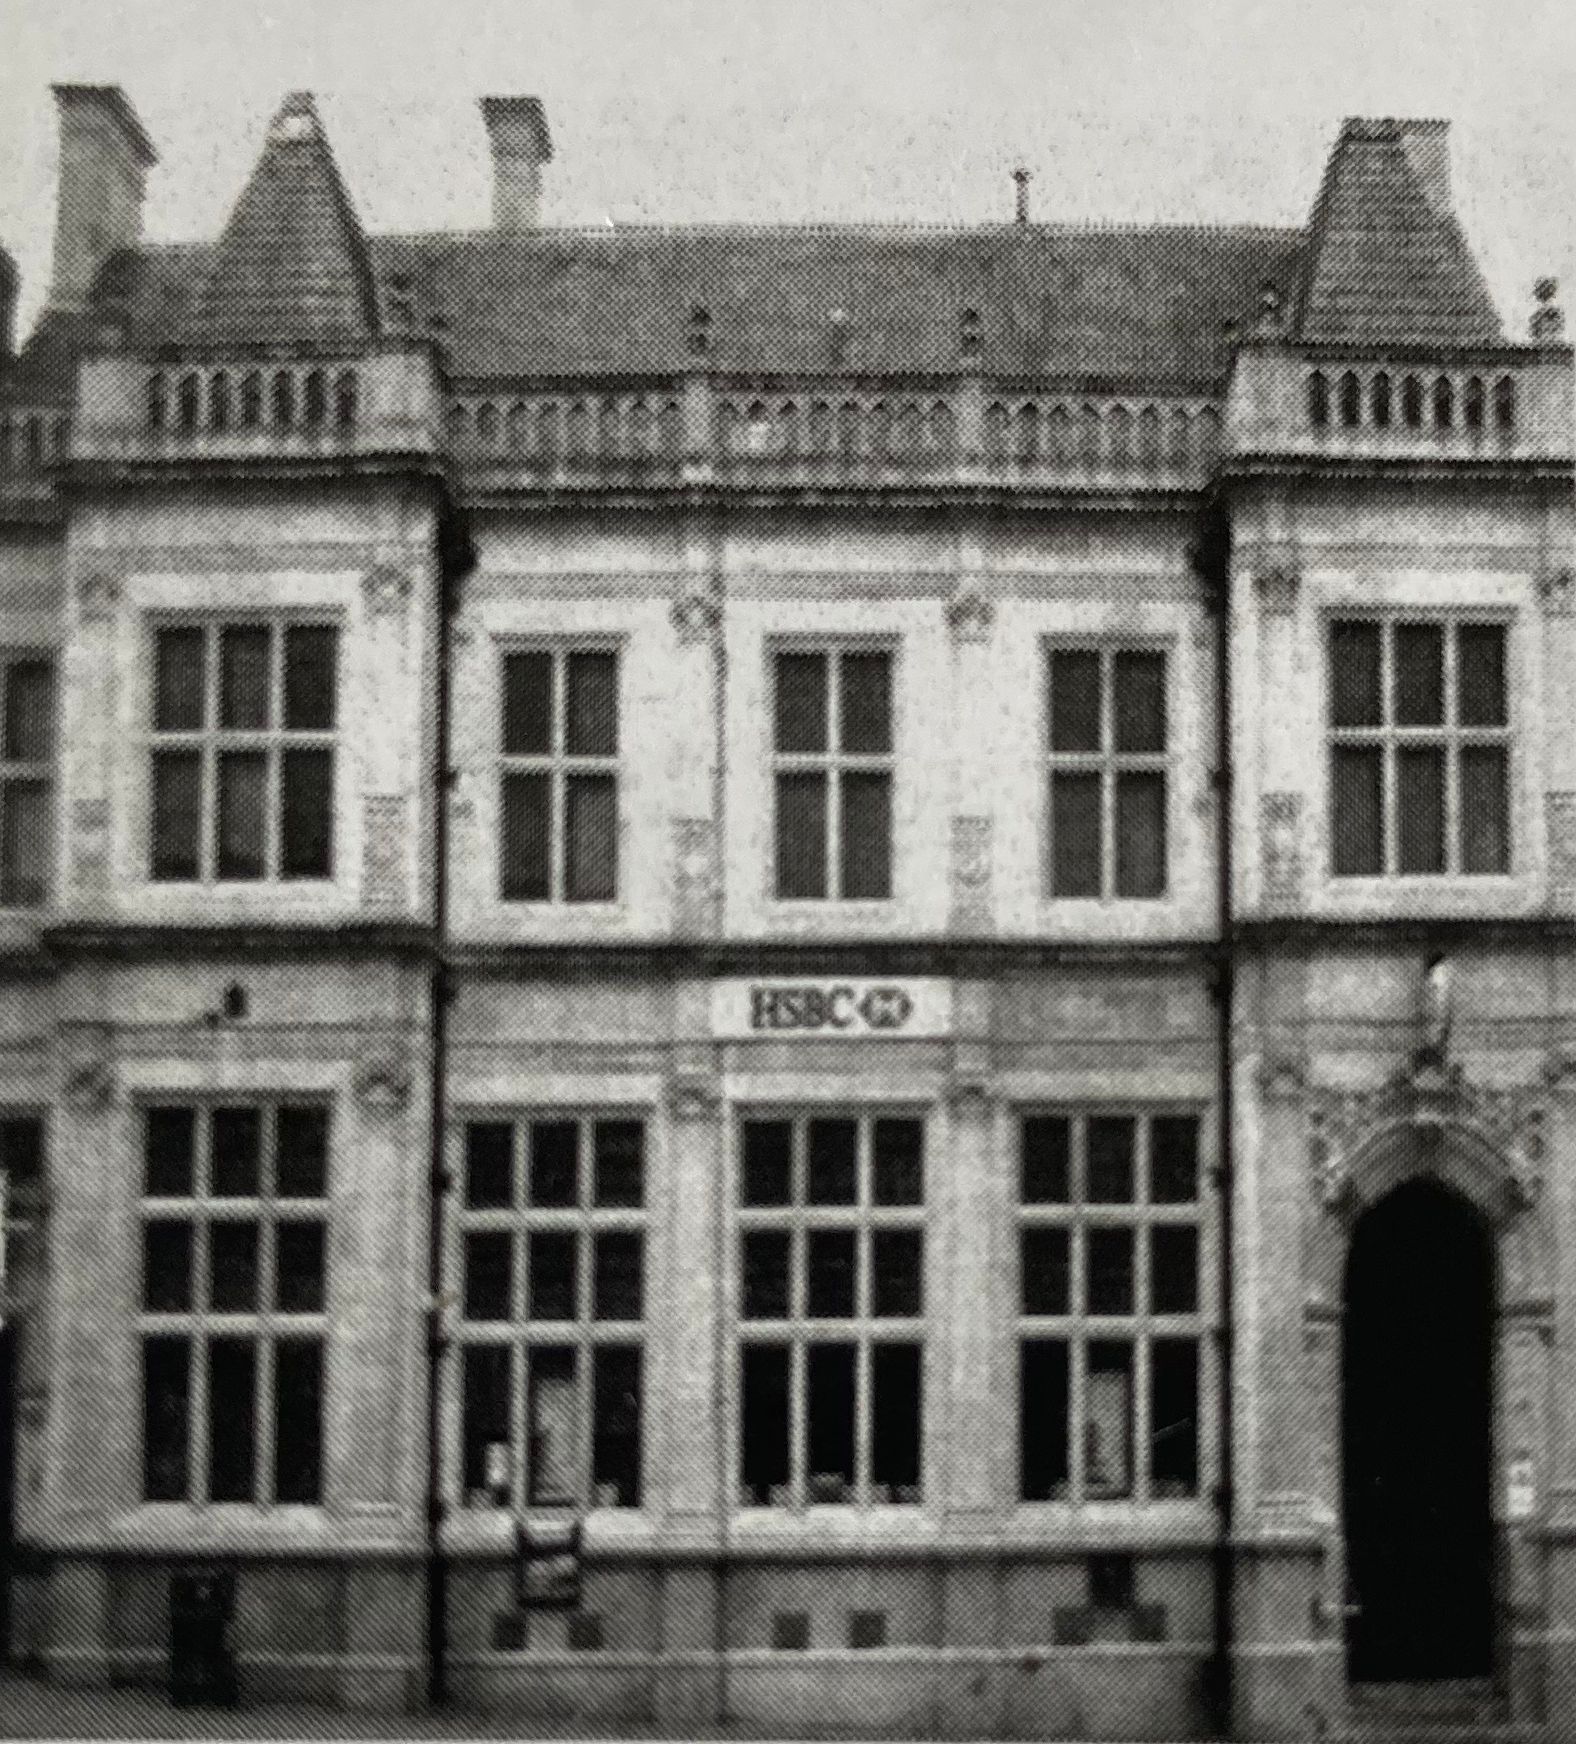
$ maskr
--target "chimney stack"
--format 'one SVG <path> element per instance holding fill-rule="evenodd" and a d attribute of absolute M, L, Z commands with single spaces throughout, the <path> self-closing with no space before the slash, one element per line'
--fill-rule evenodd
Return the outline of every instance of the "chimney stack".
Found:
<path fill-rule="evenodd" d="M 1021 166 L 1014 169 L 1012 173 L 1016 187 L 1015 196 L 1015 220 L 1020 227 L 1029 223 L 1029 185 L 1032 178 L 1031 173 L 1026 167 Z"/>
<path fill-rule="evenodd" d="M 542 169 L 552 158 L 552 143 L 542 103 L 535 97 L 486 96 L 481 101 L 482 114 L 488 133 L 493 162 L 493 228 L 507 233 L 535 230 L 540 220 Z"/>
<path fill-rule="evenodd" d="M 0 363 L 13 356 L 15 315 L 19 283 L 19 275 L 14 259 L 4 248 L 0 246 Z"/>
<path fill-rule="evenodd" d="M 1403 150 L 1431 209 L 1441 216 L 1449 215 L 1452 208 L 1452 198 L 1449 147 L 1449 122 L 1445 120 L 1408 120 L 1399 122 Z"/>
<path fill-rule="evenodd" d="M 57 84 L 52 87 L 59 117 L 59 170 L 53 274 L 47 301 L 49 309 L 60 311 L 84 309 L 97 273 L 114 253 L 140 240 L 146 173 L 158 156 L 122 89 L 112 86 Z"/>

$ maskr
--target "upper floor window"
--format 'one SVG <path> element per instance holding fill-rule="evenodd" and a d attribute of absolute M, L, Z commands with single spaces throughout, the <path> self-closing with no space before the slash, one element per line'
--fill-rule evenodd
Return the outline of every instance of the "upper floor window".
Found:
<path fill-rule="evenodd" d="M 160 627 L 154 637 L 151 797 L 151 876 L 166 881 L 237 881 L 324 879 L 332 877 L 338 633 L 330 624 L 224 623 Z"/>
<path fill-rule="evenodd" d="M 47 901 L 51 853 L 54 728 L 54 674 L 49 659 L 31 654 L 14 656 L 0 663 L 0 907 L 38 906 Z"/>
<path fill-rule="evenodd" d="M 611 902 L 618 896 L 618 844 L 619 660 L 615 649 L 523 650 L 506 655 L 503 662 L 500 882 L 504 901 Z"/>
<path fill-rule="evenodd" d="M 1507 630 L 1502 622 L 1350 619 L 1333 622 L 1330 634 L 1330 713 L 1333 870 L 1336 875 L 1497 874 L 1510 868 L 1509 794 L 1511 741 L 1507 678 Z"/>
<path fill-rule="evenodd" d="M 1048 661 L 1049 891 L 1054 898 L 1159 898 L 1167 889 L 1167 767 L 1168 733 L 1165 653 L 1153 648 L 1053 648 Z"/>
<path fill-rule="evenodd" d="M 773 751 L 775 800 L 775 891 L 783 899 L 887 899 L 892 894 L 893 658 L 889 649 L 780 650 L 774 657 Z"/>

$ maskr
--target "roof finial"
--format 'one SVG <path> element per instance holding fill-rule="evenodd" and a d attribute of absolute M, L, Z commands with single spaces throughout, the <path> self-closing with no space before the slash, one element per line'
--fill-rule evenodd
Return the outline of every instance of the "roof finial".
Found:
<path fill-rule="evenodd" d="M 1011 172 L 1016 185 L 1015 200 L 1015 219 L 1019 226 L 1027 225 L 1029 221 L 1029 186 L 1033 173 L 1027 168 L 1020 165 Z"/>

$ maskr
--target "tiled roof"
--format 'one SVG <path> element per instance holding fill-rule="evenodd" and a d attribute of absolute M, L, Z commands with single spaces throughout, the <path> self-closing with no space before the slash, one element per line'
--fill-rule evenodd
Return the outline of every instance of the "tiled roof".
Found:
<path fill-rule="evenodd" d="M 329 149 L 310 94 L 296 92 L 286 99 L 270 126 L 264 149 L 215 247 L 202 286 L 188 317 L 189 336 L 215 342 L 291 343 L 330 348 L 359 344 L 377 330 L 377 314 L 366 241 Z"/>
<path fill-rule="evenodd" d="M 1443 123 L 1347 121 L 1329 163 L 1311 224 L 1306 274 L 1299 297 L 1298 335 L 1311 342 L 1472 344 L 1500 342 L 1504 334 L 1493 303 L 1449 204 Z"/>

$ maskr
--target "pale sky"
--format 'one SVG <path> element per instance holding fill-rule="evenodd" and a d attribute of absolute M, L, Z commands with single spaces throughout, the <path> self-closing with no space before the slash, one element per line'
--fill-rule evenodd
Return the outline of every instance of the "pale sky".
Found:
<path fill-rule="evenodd" d="M 370 229 L 473 227 L 488 222 L 488 161 L 476 100 L 487 93 L 540 95 L 556 141 L 543 210 L 547 223 L 749 220 L 986 221 L 1010 217 L 1014 163 L 1033 169 L 1033 216 L 1063 222 L 1304 222 L 1341 117 L 1352 113 L 1449 117 L 1458 208 L 1514 337 L 1523 335 L 1532 279 L 1554 273 L 1570 306 L 1576 280 L 1576 0 L 900 0 L 0 0 L 0 239 L 23 267 L 23 332 L 47 280 L 54 197 L 53 81 L 121 83 L 162 154 L 150 184 L 145 228 L 157 240 L 210 236 L 221 226 L 284 91 L 313 88 L 361 217 Z"/>

